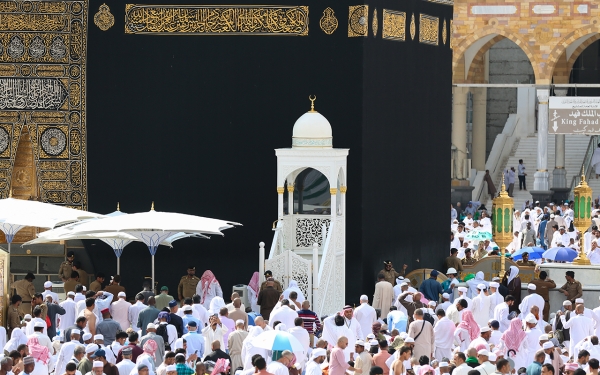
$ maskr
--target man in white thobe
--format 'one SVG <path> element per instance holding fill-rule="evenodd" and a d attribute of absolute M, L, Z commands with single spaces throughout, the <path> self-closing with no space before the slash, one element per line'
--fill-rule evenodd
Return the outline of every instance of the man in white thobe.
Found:
<path fill-rule="evenodd" d="M 491 329 L 486 325 L 484 326 L 480 326 L 480 336 L 473 340 L 471 342 L 468 347 L 468 349 L 474 348 L 476 349 L 481 346 L 484 346 L 486 350 L 490 350 L 489 340 L 491 336 Z"/>
<path fill-rule="evenodd" d="M 354 337 L 354 342 L 348 341 L 354 345 L 355 340 L 362 339 L 368 332 L 369 334 L 372 330 L 367 331 L 367 333 L 363 334 L 362 328 L 354 314 L 352 306 L 346 305 L 343 309 L 343 313 L 345 324 L 352 332 Z"/>
<path fill-rule="evenodd" d="M 52 291 L 52 285 L 53 285 L 51 281 L 46 281 L 44 284 L 44 292 L 42 292 L 43 300 L 45 301 L 48 299 L 46 298 L 49 294 L 52 298 L 52 302 L 55 303 L 60 303 L 59 299 L 58 294 Z"/>
<path fill-rule="evenodd" d="M 447 293 L 443 293 L 442 296 L 442 303 L 441 303 L 437 306 L 436 311 L 439 309 L 443 309 L 445 312 L 452 303 L 450 301 L 450 295 Z"/>
<path fill-rule="evenodd" d="M 475 320 L 479 326 L 487 326 L 490 316 L 490 307 L 491 301 L 488 295 L 485 284 L 481 283 L 477 285 L 478 294 L 473 298 L 472 303 L 471 310 L 473 314 Z"/>
<path fill-rule="evenodd" d="M 65 310 L 65 314 L 59 316 L 59 321 L 58 328 L 61 332 L 61 336 L 63 336 L 66 329 L 70 327 L 75 323 L 76 317 L 76 304 L 73 299 L 76 294 L 70 290 L 67 295 L 67 299 L 60 303 L 60 306 Z M 70 339 L 66 337 L 65 342 Z"/>
<path fill-rule="evenodd" d="M 393 302 L 394 292 L 392 284 L 386 281 L 382 272 L 378 276 L 378 281 L 375 286 L 375 291 L 373 301 L 373 307 L 381 310 L 381 316 L 384 317 L 389 313 L 389 308 Z"/>
<path fill-rule="evenodd" d="M 365 295 L 361 295 L 360 300 L 361 305 L 354 310 L 354 317 L 357 319 L 364 337 L 358 337 L 357 339 L 364 340 L 367 333 L 371 332 L 372 325 L 377 319 L 376 311 L 373 307 L 369 305 L 368 301 L 368 297 Z"/>
<path fill-rule="evenodd" d="M 528 314 L 525 318 L 525 323 L 527 327 L 526 332 L 525 330 L 528 350 L 526 363 L 532 363 L 535 359 L 535 353 L 539 350 L 539 346 L 540 336 L 544 333 L 538 329 L 537 326 L 538 321 L 532 314 Z"/>
<path fill-rule="evenodd" d="M 143 294 L 139 293 L 138 293 L 135 298 L 136 300 L 135 304 L 131 305 L 128 310 L 128 318 L 132 328 L 133 326 L 135 331 L 136 330 L 137 330 L 138 317 L 140 312 L 147 307 L 143 302 L 145 298 Z"/>
<path fill-rule="evenodd" d="M 316 348 L 318 349 L 313 350 L 311 359 L 308 363 L 306 367 L 305 375 L 322 375 L 323 373 L 321 368 L 321 364 L 325 361 L 327 354 L 326 350 L 321 348 Z"/>
<path fill-rule="evenodd" d="M 302 318 L 295 318 L 295 326 L 289 329 L 288 330 L 288 334 L 289 333 L 298 339 L 304 349 L 304 353 L 308 353 L 310 345 L 310 337 L 308 332 L 303 326 L 303 322 Z M 297 364 L 300 369 L 304 368 L 306 360 L 306 354 L 302 356 L 297 356 Z"/>
<path fill-rule="evenodd" d="M 65 342 L 61 347 L 60 351 L 57 358 L 55 374 L 64 374 L 66 365 L 71 359 L 74 353 L 75 347 L 81 345 L 79 341 L 81 331 L 78 329 L 72 329 L 70 341 Z"/>
<path fill-rule="evenodd" d="M 462 299 L 466 300 L 468 305 L 467 308 L 468 309 L 470 310 L 472 305 L 472 301 L 471 299 L 467 297 L 468 288 L 464 287 L 458 287 L 459 296 L 455 299 L 455 303 L 456 301 L 457 300 Z"/>
<path fill-rule="evenodd" d="M 489 291 L 490 307 L 490 318 L 494 318 L 494 311 L 496 307 L 500 304 L 504 302 L 504 300 L 503 296 L 498 292 L 499 284 L 497 281 L 492 281 L 489 285 L 490 289 Z"/>
<path fill-rule="evenodd" d="M 583 315 L 584 311 L 584 307 L 582 304 L 578 304 L 575 309 L 575 317 L 571 313 L 571 318 L 567 321 L 563 312 L 558 312 L 559 315 L 564 328 L 570 329 L 570 334 L 569 353 L 573 353 L 574 347 L 582 340 L 586 337 L 594 334 L 593 321 Z"/>
<path fill-rule="evenodd" d="M 111 304 L 110 310 L 113 320 L 119 323 L 123 331 L 126 331 L 130 327 L 129 314 L 129 309 L 132 305 L 126 299 L 126 294 L 123 292 L 118 292 L 118 300 Z"/>
<path fill-rule="evenodd" d="M 298 313 L 290 308 L 290 301 L 284 298 L 281 302 L 281 306 L 277 310 L 273 310 L 270 316 L 269 322 L 269 326 L 275 328 L 273 325 L 274 322 L 279 321 L 283 324 L 288 328 L 294 327 L 294 320 L 298 317 Z"/>
<path fill-rule="evenodd" d="M 507 295 L 504 302 L 503 302 L 497 306 L 494 311 L 494 320 L 498 321 L 500 325 L 500 331 L 504 332 L 509 329 L 510 324 L 510 320 L 508 319 L 509 311 L 509 307 L 513 305 L 515 300 L 513 296 Z"/>
<path fill-rule="evenodd" d="M 520 306 L 519 304 L 519 309 L 524 316 L 530 313 L 532 307 L 537 306 L 541 312 L 543 311 L 545 302 L 542 296 L 536 293 L 537 288 L 535 284 L 529 283 L 528 286 L 529 295 L 522 299 Z"/>
<path fill-rule="evenodd" d="M 454 339 L 455 324 L 445 316 L 445 313 L 443 309 L 438 309 L 436 313 L 438 320 L 434 327 L 435 349 L 434 356 L 439 362 L 444 358 L 451 358 Z"/>

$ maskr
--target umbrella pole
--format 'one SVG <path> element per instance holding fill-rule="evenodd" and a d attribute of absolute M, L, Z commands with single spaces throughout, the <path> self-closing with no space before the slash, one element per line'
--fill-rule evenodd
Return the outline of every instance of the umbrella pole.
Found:
<path fill-rule="evenodd" d="M 117 257 L 117 274 L 120 275 L 120 257 Z"/>
<path fill-rule="evenodd" d="M 154 292 L 155 278 L 155 258 L 153 254 L 152 256 L 152 289 Z"/>

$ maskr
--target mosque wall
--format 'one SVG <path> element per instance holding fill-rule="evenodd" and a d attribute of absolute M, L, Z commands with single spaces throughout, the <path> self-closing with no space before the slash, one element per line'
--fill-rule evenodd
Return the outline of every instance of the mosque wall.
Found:
<path fill-rule="evenodd" d="M 211 268 L 228 296 L 234 284 L 247 284 L 258 265 L 258 242 L 272 242 L 271 224 L 277 217 L 276 164 L 274 149 L 291 145 L 292 128 L 296 119 L 309 109 L 308 95 L 316 95 L 315 108 L 332 123 L 334 147 L 349 148 L 347 208 L 346 299 L 358 302 L 358 295 L 372 292 L 375 275 L 386 258 L 398 265 L 407 263 L 410 269 L 439 266 L 447 251 L 446 216 L 438 212 L 449 198 L 439 193 L 439 182 L 449 175 L 447 146 L 450 138 L 451 62 L 450 36 L 452 9 L 446 2 L 377 0 L 364 5 L 343 1 L 311 0 L 280 6 L 277 0 L 260 1 L 263 6 L 233 5 L 223 0 L 211 1 L 215 5 L 167 6 L 165 1 L 149 0 L 137 5 L 111 0 L 90 4 L 88 19 L 82 18 L 78 30 L 87 30 L 87 50 L 85 32 L 71 36 L 71 43 L 79 41 L 80 63 L 69 63 L 55 79 L 70 90 L 62 121 L 46 123 L 68 135 L 68 156 L 59 162 L 73 165 L 73 112 L 80 114 L 79 129 L 87 128 L 80 138 L 81 161 L 87 155 L 88 210 L 100 212 L 113 212 L 118 201 L 123 212 L 147 211 L 154 200 L 156 210 L 188 213 L 240 222 L 245 226 L 225 231 L 225 238 L 214 236 L 210 240 L 188 239 L 177 241 L 173 249 L 160 247 L 156 256 L 157 284 L 169 286 L 174 296 L 180 278 L 191 264 L 199 274 Z M 130 295 L 140 289 L 143 277 L 150 275 L 151 255 L 142 244 L 130 244 L 121 257 L 122 281 Z M 104 243 L 85 242 L 93 268 L 112 276 L 116 271 L 116 258 Z M 82 1 L 56 1 L 49 4 L 88 4 Z M 79 86 L 79 101 L 73 102 L 75 83 Z M 71 65 L 80 66 L 77 77 Z M 11 73 L 15 80 L 23 69 Z M 82 183 L 86 181 L 82 163 Z"/>

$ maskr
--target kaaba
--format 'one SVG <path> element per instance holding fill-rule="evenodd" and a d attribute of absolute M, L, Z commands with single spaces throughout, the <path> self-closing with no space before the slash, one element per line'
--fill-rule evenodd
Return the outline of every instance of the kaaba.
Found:
<path fill-rule="evenodd" d="M 0 96 L 0 124 L 10 142 L 0 153 L 0 174 L 6 172 L 0 191 L 5 198 L 15 181 L 17 144 L 32 140 L 38 193 L 43 201 L 107 213 L 115 210 L 118 201 L 123 212 L 148 212 L 153 201 L 156 211 L 179 212 L 234 221 L 244 224 L 208 240 L 193 238 L 178 240 L 172 249 L 160 247 L 156 255 L 156 283 L 169 286 L 174 296 L 178 281 L 192 265 L 198 276 L 208 268 L 217 276 L 227 299 L 233 284 L 247 284 L 258 267 L 258 243 L 264 241 L 269 249 L 273 237 L 272 222 L 277 219 L 276 164 L 274 149 L 290 147 L 293 123 L 310 108 L 309 95 L 316 95 L 315 107 L 333 126 L 333 147 L 349 149 L 346 238 L 346 301 L 357 302 L 360 294 L 372 294 L 377 273 L 390 258 L 397 269 L 439 268 L 446 255 L 448 217 L 442 210 L 449 200 L 444 183 L 450 175 L 452 0 L 374 0 L 366 4 L 335 0 L 309 0 L 284 3 L 266 0 L 259 4 L 213 1 L 209 4 L 148 0 L 137 5 L 115 1 L 10 1 L 0 3 Z M 140 289 L 143 278 L 150 275 L 150 253 L 142 243 L 129 244 L 121 258 L 122 284 L 132 293 Z M 116 259 L 111 249 L 100 241 L 83 241 L 89 272 L 116 273 Z M 13 83 L 32 89 L 36 84 L 52 85 L 52 103 L 20 103 L 12 95 Z"/>

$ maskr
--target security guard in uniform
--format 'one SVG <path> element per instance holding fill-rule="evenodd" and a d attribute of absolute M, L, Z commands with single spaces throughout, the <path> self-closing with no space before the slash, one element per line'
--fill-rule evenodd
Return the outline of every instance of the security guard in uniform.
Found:
<path fill-rule="evenodd" d="M 11 337 L 12 331 L 17 328 L 21 327 L 21 320 L 22 315 L 20 314 L 19 310 L 22 300 L 21 296 L 17 295 L 13 295 L 11 299 L 11 304 L 8 309 L 7 314 L 7 331 L 8 337 Z"/>
<path fill-rule="evenodd" d="M 182 277 L 178 286 L 178 297 L 181 302 L 186 298 L 192 298 L 195 293 L 196 295 L 196 287 L 200 280 L 199 278 L 195 276 L 195 267 L 189 267 L 187 271 L 187 275 Z"/>
<path fill-rule="evenodd" d="M 22 302 L 19 308 L 19 312 L 23 317 L 27 314 L 31 314 L 32 306 L 32 301 L 34 297 L 35 293 L 35 288 L 32 282 L 35 278 L 35 277 L 32 273 L 28 273 L 25 278 L 14 282 L 11 289 L 14 289 L 14 294 L 21 296 Z"/>
<path fill-rule="evenodd" d="M 64 282 L 68 280 L 71 276 L 71 274 L 73 270 L 72 268 L 74 259 L 74 252 L 70 250 L 67 254 L 67 260 L 61 263 L 58 273 L 58 275 L 62 280 Z"/>
<path fill-rule="evenodd" d="M 280 282 L 276 280 L 274 280 L 274 285 L 273 287 L 280 293 L 284 292 L 283 291 L 282 286 Z M 272 272 L 273 271 L 268 270 L 264 272 L 265 279 L 271 278 L 273 277 Z M 266 280 L 261 284 L 259 292 L 266 288 L 267 281 Z"/>

